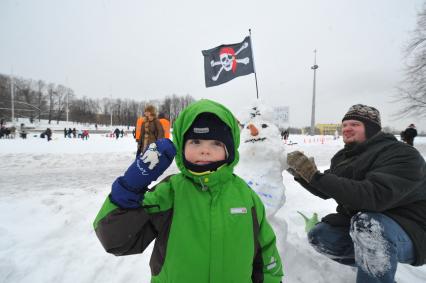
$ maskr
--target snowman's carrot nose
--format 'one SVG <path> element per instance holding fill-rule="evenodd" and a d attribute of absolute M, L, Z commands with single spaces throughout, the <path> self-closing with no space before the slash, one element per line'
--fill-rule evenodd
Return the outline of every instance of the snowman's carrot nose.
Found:
<path fill-rule="evenodd" d="M 252 124 L 249 124 L 248 127 L 250 131 L 250 134 L 253 136 L 257 136 L 259 133 L 258 129 Z"/>

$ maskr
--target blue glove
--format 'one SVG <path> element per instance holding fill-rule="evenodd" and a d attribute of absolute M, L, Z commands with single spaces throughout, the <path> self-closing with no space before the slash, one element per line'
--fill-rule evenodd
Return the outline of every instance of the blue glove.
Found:
<path fill-rule="evenodd" d="M 110 197 L 111 201 L 122 208 L 136 208 L 140 207 L 140 202 L 143 200 L 144 194 L 147 190 L 150 183 L 158 178 L 171 164 L 176 154 L 176 150 L 173 143 L 168 138 L 163 138 L 149 145 L 142 155 L 138 156 L 131 166 L 127 170 L 124 175 L 116 179 L 112 186 L 112 189 Z"/>

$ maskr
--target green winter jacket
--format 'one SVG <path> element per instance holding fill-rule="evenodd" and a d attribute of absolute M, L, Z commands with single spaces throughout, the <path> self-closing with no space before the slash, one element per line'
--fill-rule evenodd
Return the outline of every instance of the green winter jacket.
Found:
<path fill-rule="evenodd" d="M 221 105 L 209 100 L 200 100 L 186 108 L 177 119 L 173 128 L 175 145 L 177 149 L 176 162 L 181 173 L 167 178 L 158 184 L 153 191 L 146 193 L 140 209 L 125 210 L 118 207 L 107 198 L 94 223 L 96 234 L 107 252 L 117 255 L 125 255 L 143 252 L 153 239 L 155 243 L 150 262 L 152 277 L 151 282 L 196 283 L 208 282 L 213 283 L 280 282 L 283 275 L 281 260 L 276 247 L 274 232 L 267 221 L 264 207 L 256 193 L 240 178 L 233 174 L 233 168 L 238 163 L 239 127 L 231 112 Z M 221 118 L 232 130 L 235 147 L 235 158 L 232 164 L 226 165 L 212 173 L 203 175 L 194 175 L 183 166 L 183 136 L 196 117 L 203 112 L 211 112 Z"/>

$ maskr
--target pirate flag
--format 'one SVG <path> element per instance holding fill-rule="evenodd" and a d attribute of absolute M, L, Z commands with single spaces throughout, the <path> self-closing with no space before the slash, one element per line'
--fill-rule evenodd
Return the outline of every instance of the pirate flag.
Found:
<path fill-rule="evenodd" d="M 203 50 L 202 53 L 204 57 L 204 61 L 205 79 L 206 87 L 216 86 L 227 82 L 239 76 L 243 76 L 254 72 L 253 58 L 252 55 L 251 41 L 248 35 L 242 42 L 234 44 L 223 45 L 207 50 Z"/>

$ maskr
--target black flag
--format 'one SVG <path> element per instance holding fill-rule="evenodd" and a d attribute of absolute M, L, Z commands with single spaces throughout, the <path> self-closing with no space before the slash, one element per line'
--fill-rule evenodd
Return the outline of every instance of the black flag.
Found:
<path fill-rule="evenodd" d="M 207 50 L 203 50 L 202 53 L 204 57 L 204 61 L 205 79 L 206 87 L 216 86 L 227 82 L 239 76 L 247 75 L 254 72 L 254 69 L 252 53 L 251 41 L 248 35 L 242 42 L 234 44 L 226 44 Z"/>

